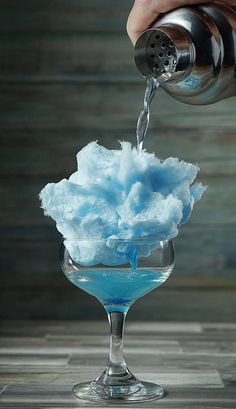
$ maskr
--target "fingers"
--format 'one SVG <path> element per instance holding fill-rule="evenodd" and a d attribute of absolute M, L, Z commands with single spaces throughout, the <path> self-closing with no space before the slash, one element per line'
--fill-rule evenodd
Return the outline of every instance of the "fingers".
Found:
<path fill-rule="evenodd" d="M 181 6 L 188 5 L 210 2 L 212 0 L 136 0 L 128 18 L 127 25 L 127 31 L 130 38 L 134 45 L 136 41 L 143 31 L 149 28 L 156 19 L 160 13 L 164 13 Z M 236 3 L 236 1 L 232 0 L 233 2 Z"/>
<path fill-rule="evenodd" d="M 143 31 L 150 27 L 151 23 L 157 18 L 160 12 L 156 8 L 152 0 L 136 0 L 128 18 L 127 25 L 127 31 L 130 38 L 133 44 L 134 44 Z"/>

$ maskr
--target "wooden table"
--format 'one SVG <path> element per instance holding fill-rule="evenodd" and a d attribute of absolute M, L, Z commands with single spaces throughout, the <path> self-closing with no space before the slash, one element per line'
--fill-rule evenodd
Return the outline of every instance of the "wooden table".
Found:
<path fill-rule="evenodd" d="M 128 322 L 126 326 L 125 349 L 130 369 L 140 378 L 160 383 L 166 388 L 167 396 L 161 400 L 138 405 L 134 404 L 129 405 L 129 409 L 138 407 L 166 409 L 171 408 L 180 409 L 207 408 L 236 408 L 236 324 L 167 323 L 163 322 Z M 0 408 L 28 409 L 49 408 L 64 408 L 95 407 L 93 404 L 74 398 L 71 393 L 71 386 L 77 382 L 93 379 L 101 372 L 105 365 L 108 349 L 108 328 L 106 322 L 76 321 L 40 321 L 16 322 L 6 321 L 1 323 L 0 354 Z M 122 407 L 118 404 L 112 407 Z"/>

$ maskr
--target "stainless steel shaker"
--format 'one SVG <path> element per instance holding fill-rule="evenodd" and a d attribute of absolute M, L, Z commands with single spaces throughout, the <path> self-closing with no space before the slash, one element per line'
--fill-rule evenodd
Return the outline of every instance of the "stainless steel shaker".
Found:
<path fill-rule="evenodd" d="M 222 99 L 236 95 L 236 12 L 235 8 L 219 3 L 210 3 L 203 5 L 182 7 L 160 17 L 151 28 L 145 31 L 138 39 L 135 46 L 135 62 L 138 69 L 144 77 L 155 77 L 160 86 L 175 98 L 185 103 L 196 105 L 210 104 Z"/>

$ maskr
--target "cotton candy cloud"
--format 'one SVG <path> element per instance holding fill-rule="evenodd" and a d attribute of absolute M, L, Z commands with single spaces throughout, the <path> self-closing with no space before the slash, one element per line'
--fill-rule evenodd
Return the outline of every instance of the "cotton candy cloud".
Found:
<path fill-rule="evenodd" d="M 173 239 L 178 233 L 179 227 L 187 221 L 192 211 L 194 205 L 201 197 L 206 188 L 199 183 L 193 184 L 199 170 L 197 166 L 180 160 L 176 158 L 169 158 L 163 161 L 159 160 L 156 156 L 145 151 L 138 152 L 129 142 L 121 142 L 121 150 L 109 150 L 92 141 L 77 154 L 77 166 L 78 170 L 67 179 L 63 179 L 58 183 L 48 183 L 40 193 L 41 204 L 45 214 L 51 217 L 55 220 L 58 231 L 66 238 L 65 244 L 74 260 L 84 265 L 89 266 L 101 263 L 107 265 L 119 265 L 130 261 L 130 245 L 117 244 L 119 239 L 129 242 L 138 239 L 138 250 L 139 256 L 147 256 L 153 248 L 157 247 L 159 241 Z M 153 239 L 153 244 L 148 249 L 144 238 Z"/>

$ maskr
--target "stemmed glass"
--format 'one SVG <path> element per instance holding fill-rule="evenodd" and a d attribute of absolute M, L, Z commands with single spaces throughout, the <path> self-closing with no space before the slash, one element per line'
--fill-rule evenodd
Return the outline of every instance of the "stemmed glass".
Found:
<path fill-rule="evenodd" d="M 71 239 L 67 238 L 63 240 L 60 252 L 60 259 L 61 267 L 65 275 L 73 284 L 94 296 L 102 303 L 107 313 L 110 326 L 110 347 L 109 358 L 105 370 L 93 381 L 78 384 L 73 387 L 73 392 L 76 397 L 91 401 L 100 402 L 106 401 L 124 403 L 140 402 L 163 397 L 164 389 L 160 386 L 152 383 L 140 381 L 128 369 L 123 352 L 123 338 L 125 317 L 131 305 L 138 299 L 165 282 L 173 270 L 174 264 L 174 247 L 172 241 L 159 241 L 152 238 L 123 240 L 119 239 L 102 240 L 84 239 Z M 131 258 L 130 262 L 118 265 L 114 259 L 107 260 L 102 264 L 88 266 L 80 264 L 78 255 L 81 249 L 86 255 L 86 250 L 90 253 L 95 249 L 103 252 L 108 249 L 115 249 L 121 254 L 128 249 Z"/>

